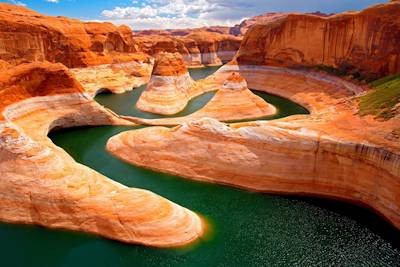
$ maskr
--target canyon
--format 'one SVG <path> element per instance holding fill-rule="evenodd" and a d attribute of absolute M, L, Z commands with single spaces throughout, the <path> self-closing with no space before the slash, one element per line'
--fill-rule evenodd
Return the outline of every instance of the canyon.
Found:
<path fill-rule="evenodd" d="M 116 26 L 110 23 L 87 22 L 61 17 L 45 16 L 24 7 L 0 3 L 0 59 L 16 64 L 26 61 L 40 61 L 59 62 L 71 68 L 119 63 L 145 61 L 148 55 L 154 55 L 160 51 L 169 52 L 178 52 L 183 55 L 188 65 L 198 66 L 209 65 L 217 65 L 232 59 L 240 45 L 241 38 L 231 35 L 217 32 L 199 31 L 189 32 L 186 36 L 174 37 L 152 35 L 150 39 L 147 35 L 135 35 L 128 26 Z"/>
<path fill-rule="evenodd" d="M 382 119 L 371 114 L 361 115 L 359 99 L 375 91 L 365 82 L 400 73 L 400 1 L 392 1 L 359 11 L 332 15 L 320 14 L 272 13 L 250 19 L 234 27 L 215 27 L 186 30 L 134 32 L 126 26 L 116 26 L 110 23 L 84 22 L 74 19 L 41 15 L 24 7 L 0 3 L 0 173 L 0 221 L 35 225 L 85 232 L 128 243 L 162 248 L 182 246 L 203 238 L 209 229 L 207 220 L 201 215 L 148 190 L 125 186 L 80 163 L 48 138 L 50 132 L 72 127 L 109 125 L 126 126 L 127 130 L 109 138 L 105 149 L 117 159 L 132 165 L 197 181 L 215 183 L 263 193 L 330 198 L 366 206 L 400 229 L 400 114 L 397 102 L 388 118 Z M 96 102 L 95 96 L 101 93 L 124 94 L 141 86 L 145 87 L 137 103 L 132 102 L 139 110 L 161 116 L 151 119 L 118 114 Z M 280 109 L 257 95 L 255 91 L 272 94 L 307 108 L 310 114 L 295 115 L 270 121 L 264 120 L 280 113 Z M 186 116 L 175 116 L 197 97 L 210 92 L 216 93 L 203 107 Z M 189 68 L 222 65 L 221 69 L 198 81 L 190 77 Z M 332 70 L 343 72 L 341 78 L 332 74 Z"/>
<path fill-rule="evenodd" d="M 214 82 L 222 82 L 233 72 L 237 72 L 246 79 L 251 88 L 268 92 L 288 98 L 307 107 L 311 112 L 310 116 L 292 117 L 271 122 L 238 123 L 227 126 L 215 120 L 205 118 L 197 121 L 187 121 L 174 129 L 160 127 L 124 132 L 110 139 L 106 148 L 119 158 L 132 164 L 197 180 L 226 184 L 263 192 L 318 195 L 350 201 L 371 207 L 396 226 L 400 227 L 399 156 L 400 149 L 398 140 L 393 133 L 400 124 L 398 115 L 387 121 L 380 121 L 370 117 L 359 117 L 357 105 L 358 97 L 366 93 L 367 88 L 326 74 L 310 70 L 282 68 L 280 62 L 285 66 L 330 64 L 335 67 L 341 61 L 358 66 L 363 76 L 379 77 L 400 72 L 397 60 L 399 53 L 397 43 L 399 31 L 396 18 L 400 11 L 398 1 L 389 4 L 379 5 L 362 11 L 326 17 L 311 15 L 287 15 L 253 27 L 247 33 L 234 61 L 220 69 L 215 75 Z M 325 45 L 335 43 L 327 37 L 344 36 L 333 26 L 353 22 L 354 27 L 368 28 L 379 29 L 384 38 L 374 38 L 375 32 L 362 30 L 354 32 L 348 42 L 344 38 L 340 44 L 347 47 L 344 54 L 338 52 L 341 48 L 330 49 Z M 377 49 L 374 55 L 364 54 L 370 51 L 368 44 L 371 39 L 375 41 L 374 46 L 383 48 Z M 313 47 L 299 41 L 300 36 Z M 368 37 L 355 36 L 356 32 Z M 286 49 L 284 44 L 290 45 L 292 49 Z M 332 31 L 313 30 L 326 28 Z M 183 123 L 177 118 L 175 124 Z M 311 38 L 304 39 L 305 34 Z M 305 31 L 313 32 L 307 35 Z M 170 119 L 170 125 L 175 119 Z"/>
<path fill-rule="evenodd" d="M 52 228 L 60 228 L 83 231 L 130 243 L 136 243 L 160 247 L 178 246 L 193 241 L 203 233 L 203 223 L 198 215 L 163 198 L 149 191 L 126 187 L 74 161 L 66 152 L 54 145 L 47 136 L 48 132 L 54 129 L 84 125 L 131 125 L 113 113 L 94 102 L 84 91 L 83 87 L 68 73 L 68 69 L 61 64 L 39 63 L 21 64 L 2 73 L 0 78 L 1 92 L 1 117 L 0 170 L 2 174 L 0 185 L 0 220 L 8 222 L 30 224 L 36 224 Z"/>

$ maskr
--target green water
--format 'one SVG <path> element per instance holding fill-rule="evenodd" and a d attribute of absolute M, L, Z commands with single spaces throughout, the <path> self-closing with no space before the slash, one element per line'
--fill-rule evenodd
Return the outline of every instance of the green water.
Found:
<path fill-rule="evenodd" d="M 184 110 L 174 115 L 161 115 L 144 112 L 136 108 L 136 103 L 145 89 L 146 85 L 140 87 L 122 94 L 115 95 L 108 93 L 103 93 L 96 96 L 95 99 L 97 102 L 119 114 L 122 115 L 137 117 L 149 119 L 186 116 L 204 107 L 212 98 L 215 94 L 215 92 L 208 92 L 201 95 L 190 100 Z M 301 106 L 295 103 L 280 97 L 263 92 L 252 90 L 255 94 L 259 96 L 269 103 L 275 106 L 278 110 L 276 115 L 259 118 L 261 120 L 269 120 L 284 117 L 295 114 L 308 114 L 307 110 Z M 220 67 L 208 67 L 201 69 L 193 69 L 189 70 L 191 77 L 196 80 L 204 78 L 210 75 Z M 237 120 L 233 122 L 247 121 L 245 120 Z"/>
<path fill-rule="evenodd" d="M 81 233 L 45 229 L 40 227 L 5 224 L 0 224 L 1 256 L 1 266 L 35 266 L 39 267 L 56 266 L 108 266 L 112 267 L 127 266 L 400 266 L 400 233 L 370 211 L 350 205 L 326 200 L 301 198 L 290 198 L 254 193 L 223 186 L 196 182 L 135 167 L 117 160 L 104 150 L 108 138 L 120 132 L 135 128 L 105 126 L 76 128 L 53 133 L 49 136 L 59 146 L 63 148 L 79 162 L 88 166 L 115 180 L 128 186 L 148 189 L 205 216 L 212 226 L 212 234 L 193 247 L 177 249 L 157 249 L 125 244 Z M 273 96 L 259 94 L 273 100 L 280 110 L 280 116 L 306 112 L 301 107 L 287 100 Z M 110 104 L 114 110 L 125 101 L 132 102 L 126 97 L 119 102 L 110 100 Z M 201 74 L 204 70 L 196 70 Z"/>
<path fill-rule="evenodd" d="M 215 92 L 208 92 L 196 97 L 190 101 L 185 108 L 185 109 L 178 113 L 170 116 L 154 114 L 150 113 L 144 112 L 136 108 L 136 103 L 145 89 L 146 85 L 140 87 L 126 93 L 117 95 L 107 94 L 100 94 L 96 96 L 95 100 L 104 106 L 109 108 L 118 114 L 123 115 L 143 118 L 148 119 L 152 119 L 168 117 L 176 117 L 185 116 L 190 114 L 198 110 L 207 104 L 212 98 L 215 94 Z M 210 75 L 216 71 L 220 67 L 209 67 L 201 69 L 190 69 L 189 72 L 191 76 L 194 80 L 198 80 L 206 77 Z"/>

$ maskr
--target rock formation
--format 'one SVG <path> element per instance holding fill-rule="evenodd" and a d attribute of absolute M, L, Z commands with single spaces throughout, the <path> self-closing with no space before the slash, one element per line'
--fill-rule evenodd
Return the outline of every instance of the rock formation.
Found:
<path fill-rule="evenodd" d="M 81 68 L 76 68 L 69 70 L 74 74 L 76 78 L 83 86 L 86 92 L 93 96 L 97 94 L 98 92 L 107 91 L 114 93 L 123 93 L 145 84 L 149 82 L 153 66 L 153 62 L 151 60 L 147 62 L 135 61 L 124 63 L 118 63 Z"/>
<path fill-rule="evenodd" d="M 97 23 L 93 22 L 85 23 L 75 19 L 70 19 L 62 17 L 54 17 L 42 15 L 24 7 L 1 3 L 0 8 L 0 58 L 9 62 L 15 65 L 26 60 L 31 61 L 42 61 L 59 62 L 69 67 L 78 67 L 113 63 L 122 61 L 126 62 L 131 61 L 130 56 L 137 57 L 133 52 L 138 52 L 133 42 L 131 30 L 126 26 L 117 27 L 110 23 Z"/>
<path fill-rule="evenodd" d="M 400 227 L 400 143 L 398 139 L 387 139 L 392 130 L 400 125 L 400 117 L 387 122 L 378 122 L 369 117 L 358 117 L 353 96 L 363 92 L 364 88 L 338 78 L 321 73 L 273 67 L 228 65 L 218 72 L 216 76 L 228 76 L 232 71 L 239 72 L 248 82 L 250 87 L 287 97 L 310 108 L 311 115 L 300 115 L 278 120 L 241 123 L 228 126 L 215 120 L 206 118 L 188 122 L 174 128 L 152 127 L 122 133 L 110 139 L 106 147 L 110 152 L 123 160 L 139 166 L 199 180 L 231 185 L 257 191 L 301 195 L 315 195 L 345 200 L 369 206 L 381 214 L 395 226 Z"/>
<path fill-rule="evenodd" d="M 222 34 L 217 32 L 204 31 L 185 31 L 185 35 L 180 36 L 176 36 L 164 34 L 156 35 L 137 35 L 134 39 L 139 50 L 150 55 L 155 55 L 160 52 L 180 53 L 188 66 L 220 65 L 229 61 L 233 58 L 239 47 L 241 42 L 241 38 L 226 34 Z"/>
<path fill-rule="evenodd" d="M 145 90 L 136 104 L 138 108 L 144 111 L 161 114 L 175 114 L 182 110 L 186 106 L 188 101 L 193 97 L 196 91 L 192 90 L 195 84 L 188 72 L 182 57 L 179 53 L 159 53 L 156 58 L 150 82 Z"/>
<path fill-rule="evenodd" d="M 251 119 L 255 119 L 273 115 L 276 114 L 276 108 L 251 92 L 247 87 L 246 80 L 237 73 L 233 72 L 225 81 L 221 88 L 218 89 L 214 97 L 201 109 L 189 115 L 181 117 L 156 119 L 143 119 L 126 117 L 126 119 L 133 121 L 140 124 L 155 125 L 174 125 L 181 124 L 203 118 L 212 118 L 221 121 L 229 121 Z M 207 78 L 203 81 L 199 81 L 200 84 L 196 87 L 201 87 L 207 82 Z"/>
<path fill-rule="evenodd" d="M 256 24 L 263 24 L 268 23 L 274 20 L 285 16 L 291 13 L 284 13 L 270 12 L 272 13 L 267 13 L 247 19 L 243 20 L 241 23 L 234 26 L 229 29 L 229 33 L 236 36 L 244 36 L 251 27 Z M 332 15 L 334 14 L 327 14 L 320 12 L 316 12 L 312 13 L 305 13 L 307 14 L 319 16 L 323 17 L 327 17 Z"/>
<path fill-rule="evenodd" d="M 51 129 L 84 125 L 129 124 L 108 110 L 100 106 L 84 93 L 83 87 L 69 74 L 67 69 L 60 64 L 40 63 L 24 64 L 2 72 L 0 76 L 0 174 L 0 220 L 5 222 L 35 224 L 47 227 L 84 231 L 120 241 L 160 247 L 166 247 L 184 245 L 196 239 L 202 234 L 203 224 L 196 214 L 146 190 L 129 188 L 111 180 L 96 172 L 76 162 L 65 152 L 54 145 L 47 135 Z"/>
<path fill-rule="evenodd" d="M 280 17 L 287 15 L 289 13 L 277 13 L 273 12 L 271 13 L 267 13 L 247 19 L 243 20 L 241 23 L 231 27 L 229 33 L 236 36 L 244 36 L 250 27 L 256 24 L 261 24 L 266 23 Z"/>
<path fill-rule="evenodd" d="M 385 4 L 377 5 L 360 12 L 350 12 L 327 17 L 302 14 L 290 14 L 263 24 L 253 26 L 246 35 L 236 59 L 240 65 L 261 65 L 270 64 L 282 66 L 318 66 L 322 65 L 337 68 L 344 72 L 370 79 L 400 72 L 400 30 L 400 2 L 392 2 Z"/>
<path fill-rule="evenodd" d="M 146 35 L 134 35 L 128 26 L 116 26 L 110 23 L 84 22 L 63 17 L 55 17 L 42 15 L 27 8 L 4 3 L 0 3 L 0 60 L 4 60 L 14 65 L 27 61 L 45 61 L 62 63 L 68 67 L 72 68 L 137 61 L 138 56 L 142 55 L 142 61 L 146 59 L 146 55 L 155 55 L 159 52 L 178 52 L 183 55 L 187 64 L 196 66 L 220 64 L 231 60 L 239 47 L 242 39 L 222 32 L 222 28 L 214 27 L 214 31 L 205 29 L 191 30 L 186 30 L 175 36 L 154 35 L 150 37 Z"/>

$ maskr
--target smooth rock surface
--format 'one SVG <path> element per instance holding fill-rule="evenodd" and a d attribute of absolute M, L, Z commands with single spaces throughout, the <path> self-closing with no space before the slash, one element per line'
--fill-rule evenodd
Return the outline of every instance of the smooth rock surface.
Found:
<path fill-rule="evenodd" d="M 190 76 L 188 72 L 182 56 L 178 53 L 159 53 L 155 59 L 155 63 L 150 81 L 145 90 L 140 97 L 136 105 L 140 110 L 153 113 L 169 115 L 175 114 L 184 109 L 188 101 L 197 94 L 197 90 L 195 90 L 195 83 Z"/>
<path fill-rule="evenodd" d="M 69 70 L 74 74 L 76 78 L 83 86 L 86 92 L 92 96 L 103 91 L 108 91 L 114 93 L 123 93 L 148 83 L 150 79 L 153 66 L 152 59 L 147 62 L 136 61 L 124 63 L 118 63 L 103 65 L 81 68 L 76 68 Z"/>
<path fill-rule="evenodd" d="M 275 107 L 265 101 L 260 97 L 254 94 L 247 87 L 246 80 L 237 73 L 233 72 L 217 91 L 214 97 L 201 109 L 189 115 L 181 117 L 156 119 L 144 119 L 128 117 L 123 117 L 138 124 L 156 125 L 168 125 L 172 126 L 206 117 L 215 119 L 220 121 L 249 120 L 274 115 L 277 111 Z M 213 79 L 213 75 L 203 81 L 200 81 L 197 86 L 200 88 L 207 85 L 207 79 Z"/>
<path fill-rule="evenodd" d="M 0 220 L 6 222 L 41 225 L 47 227 L 82 231 L 125 242 L 160 247 L 168 247 L 185 245 L 195 240 L 202 235 L 204 225 L 198 215 L 149 191 L 124 186 L 76 162 L 66 152 L 54 145 L 47 135 L 50 130 L 54 129 L 86 125 L 105 125 L 109 124 L 132 125 L 96 103 L 85 93 L 83 87 L 71 76 L 66 68 L 60 64 L 36 63 L 21 65 L 3 72 L 0 76 L 0 141 L 0 172 L 2 176 L 0 180 Z"/>

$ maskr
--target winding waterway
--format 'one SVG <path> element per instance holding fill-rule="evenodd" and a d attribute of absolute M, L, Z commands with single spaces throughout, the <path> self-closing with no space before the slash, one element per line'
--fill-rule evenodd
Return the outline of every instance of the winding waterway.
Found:
<path fill-rule="evenodd" d="M 157 249 L 125 244 L 81 233 L 47 229 L 39 227 L 8 224 L 0 224 L 1 256 L 1 266 L 109 266 L 113 267 L 124 266 L 332 266 L 398 266 L 400 262 L 400 233 L 376 215 L 362 208 L 342 203 L 316 199 L 281 197 L 249 192 L 219 185 L 203 183 L 159 173 L 129 165 L 116 159 L 105 151 L 105 144 L 111 136 L 134 127 L 103 126 L 75 128 L 52 133 L 49 137 L 78 161 L 123 184 L 128 186 L 148 189 L 206 217 L 210 224 L 210 232 L 193 246 L 176 249 Z M 134 108 L 134 104 L 144 87 L 119 95 L 104 94 L 96 97 L 97 101 L 120 114 L 150 118 L 156 118 L 161 116 L 144 113 Z M 307 112 L 305 109 L 288 100 L 260 92 L 256 93 L 278 108 L 280 114 L 264 119 L 269 119 Z M 206 93 L 190 102 L 188 106 L 179 116 L 190 114 L 205 105 L 212 97 L 214 93 Z M 197 79 L 209 75 L 217 68 L 191 70 L 191 75 Z"/>

